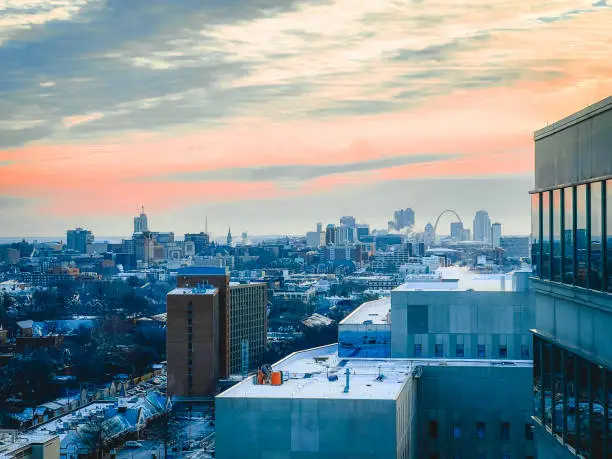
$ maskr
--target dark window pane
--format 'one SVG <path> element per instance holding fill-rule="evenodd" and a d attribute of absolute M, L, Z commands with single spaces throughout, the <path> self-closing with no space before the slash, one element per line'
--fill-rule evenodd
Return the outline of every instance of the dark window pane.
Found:
<path fill-rule="evenodd" d="M 590 271 L 589 288 L 599 290 L 601 290 L 603 282 L 603 270 L 602 259 L 603 259 L 602 248 L 602 182 L 595 182 L 590 184 L 590 230 L 591 240 Z"/>
<path fill-rule="evenodd" d="M 429 424 L 429 436 L 432 438 L 437 438 L 438 436 L 438 425 L 437 421 L 430 421 Z"/>
<path fill-rule="evenodd" d="M 607 422 L 608 426 L 607 435 L 607 449 L 608 447 L 607 456 L 608 458 L 612 458 L 612 372 L 607 370 L 606 371 L 606 386 L 607 408 Z"/>
<path fill-rule="evenodd" d="M 540 349 L 542 341 L 538 338 L 534 336 L 534 358 L 533 365 L 534 363 L 533 380 L 533 391 L 534 407 L 535 415 L 538 419 L 543 420 L 543 414 L 541 410 L 542 397 L 541 374 L 542 370 L 541 365 L 541 353 Z"/>
<path fill-rule="evenodd" d="M 551 365 L 552 347 L 551 343 L 547 342 L 543 342 L 542 353 L 542 370 L 543 382 L 544 404 L 545 413 L 544 414 L 544 422 L 546 426 L 552 428 L 552 369 Z"/>
<path fill-rule="evenodd" d="M 526 359 L 528 360 L 530 358 L 529 345 L 521 345 L 521 359 Z"/>
<path fill-rule="evenodd" d="M 542 264 L 541 269 L 541 277 L 545 279 L 550 279 L 550 240 L 551 236 L 550 229 L 550 206 L 551 202 L 550 197 L 551 192 L 542 192 L 542 207 L 541 211 L 542 219 L 542 226 L 541 224 L 542 232 L 541 236 L 542 252 L 542 256 L 541 260 Z"/>
<path fill-rule="evenodd" d="M 525 425 L 525 438 L 526 440 L 531 441 L 534 439 L 534 435 L 533 430 L 534 428 L 532 424 L 528 423 L 526 424 Z"/>
<path fill-rule="evenodd" d="M 561 203 L 561 189 L 553 190 L 552 197 L 552 210 L 553 214 L 552 237 L 552 268 L 551 279 L 555 281 L 561 281 L 561 258 L 562 254 L 561 239 L 561 230 L 562 232 L 561 224 L 562 220 Z"/>
<path fill-rule="evenodd" d="M 507 358 L 507 345 L 500 345 L 499 348 L 499 358 Z"/>
<path fill-rule="evenodd" d="M 484 358 L 486 357 L 485 346 L 484 344 L 478 344 L 478 349 L 477 347 L 478 354 L 478 358 Z"/>
<path fill-rule="evenodd" d="M 576 394 L 575 379 L 576 373 L 575 369 L 576 361 L 576 357 L 570 353 L 566 353 L 565 360 L 565 374 L 566 396 L 566 404 L 565 408 L 567 417 L 565 422 L 566 430 L 566 440 L 568 444 L 574 448 L 576 447 L 576 427 L 577 423 L 576 414 Z"/>
<path fill-rule="evenodd" d="M 606 217 L 607 239 L 607 288 L 608 292 L 612 292 L 612 179 L 606 182 Z"/>
<path fill-rule="evenodd" d="M 531 209 L 532 213 L 531 216 L 531 243 L 532 265 L 533 271 L 536 276 L 540 276 L 539 266 L 540 264 L 540 230 L 539 226 L 540 222 L 540 217 L 539 213 L 540 205 L 540 193 L 535 193 L 531 195 L 532 206 Z"/>
<path fill-rule="evenodd" d="M 569 284 L 574 284 L 574 234 L 573 230 L 574 214 L 573 206 L 574 202 L 574 192 L 572 186 L 563 190 L 564 212 L 563 241 L 564 246 L 563 275 L 563 282 Z"/>
<path fill-rule="evenodd" d="M 605 397 L 604 382 L 604 370 L 598 366 L 591 363 L 591 390 L 592 406 L 590 422 L 591 430 L 591 451 L 592 457 L 605 457 L 604 446 L 605 427 L 604 406 Z"/>
<path fill-rule="evenodd" d="M 562 365 L 562 355 L 563 351 L 555 345 L 552 350 L 553 354 L 553 365 L 552 370 L 553 384 L 552 388 L 553 390 L 554 412 L 554 433 L 562 437 L 563 429 L 563 404 L 564 400 L 563 373 L 564 369 Z"/>
<path fill-rule="evenodd" d="M 587 254 L 588 248 L 587 225 L 587 200 L 586 185 L 580 185 L 576 187 L 576 269 L 576 284 L 582 287 L 586 287 L 587 274 L 588 270 L 588 261 Z"/>
<path fill-rule="evenodd" d="M 419 357 L 422 356 L 422 344 L 414 344 L 414 355 L 415 357 Z"/>
<path fill-rule="evenodd" d="M 478 422 L 477 425 L 477 438 L 480 439 L 485 439 L 486 435 L 485 428 L 485 423 L 483 422 Z"/>
<path fill-rule="evenodd" d="M 443 346 L 443 344 L 436 344 L 435 347 L 435 356 L 438 357 L 444 357 Z"/>
<path fill-rule="evenodd" d="M 462 343 L 457 343 L 456 346 L 456 357 L 461 358 L 465 357 L 464 356 L 464 344 Z"/>
<path fill-rule="evenodd" d="M 589 401 L 589 383 L 590 363 L 582 358 L 578 358 L 578 391 L 579 413 L 579 438 L 578 451 L 586 457 L 589 457 L 588 453 L 590 437 L 590 424 Z"/>
<path fill-rule="evenodd" d="M 507 422 L 502 422 L 500 425 L 500 436 L 501 440 L 505 440 L 506 441 L 510 439 L 510 424 Z"/>
<path fill-rule="evenodd" d="M 453 438 L 456 439 L 460 439 L 461 437 L 461 423 L 457 421 L 456 420 L 453 424 Z"/>

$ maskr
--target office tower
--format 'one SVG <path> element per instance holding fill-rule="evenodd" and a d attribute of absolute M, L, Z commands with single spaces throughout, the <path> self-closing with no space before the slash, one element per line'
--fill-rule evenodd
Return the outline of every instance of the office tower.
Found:
<path fill-rule="evenodd" d="M 336 228 L 337 239 L 336 239 L 335 243 L 338 245 L 346 245 L 349 241 L 350 243 L 350 237 L 349 230 L 350 230 L 354 229 L 346 226 L 341 226 Z"/>
<path fill-rule="evenodd" d="M 174 232 L 154 232 L 153 235 L 157 244 L 165 246 L 165 245 L 170 244 L 175 242 L 174 236 Z"/>
<path fill-rule="evenodd" d="M 529 236 L 505 236 L 501 238 L 500 246 L 504 251 L 504 257 L 512 259 L 528 258 L 530 253 L 529 242 L 530 239 Z"/>
<path fill-rule="evenodd" d="M 491 229 L 491 242 L 492 246 L 496 248 L 501 246 L 502 224 L 497 222 L 492 224 Z"/>
<path fill-rule="evenodd" d="M 463 230 L 463 239 L 461 240 L 468 241 L 472 240 L 472 236 L 471 231 L 469 228 Z"/>
<path fill-rule="evenodd" d="M 230 375 L 239 375 L 243 373 L 243 369 L 248 372 L 259 368 L 264 362 L 264 357 L 267 341 L 267 283 L 237 283 L 231 282 L 230 287 L 230 340 L 229 344 L 230 354 Z M 243 361 L 243 350 L 248 354 L 247 361 Z"/>
<path fill-rule="evenodd" d="M 134 233 L 140 232 L 144 232 L 149 231 L 148 224 L 148 220 L 147 216 L 144 212 L 144 206 L 142 206 L 141 213 L 139 216 L 134 217 Z"/>
<path fill-rule="evenodd" d="M 194 248 L 195 254 L 199 255 L 203 254 L 209 245 L 210 241 L 209 236 L 207 232 L 201 232 L 199 233 L 186 233 L 184 236 L 184 241 L 189 241 L 193 242 L 195 246 Z"/>
<path fill-rule="evenodd" d="M 450 225 L 450 234 L 451 238 L 457 241 L 459 241 L 463 240 L 463 230 L 464 232 L 463 223 L 461 222 L 452 222 Z"/>
<path fill-rule="evenodd" d="M 200 284 L 187 287 L 178 287 L 167 294 L 167 325 L 166 330 L 167 352 L 167 393 L 169 397 L 178 397 L 201 396 L 214 394 L 219 376 L 219 290 L 211 285 Z"/>
<path fill-rule="evenodd" d="M 67 249 L 69 250 L 76 251 L 82 253 L 87 253 L 87 244 L 92 244 L 94 241 L 94 236 L 92 232 L 79 227 L 75 229 L 67 231 Z"/>
<path fill-rule="evenodd" d="M 540 458 L 612 458 L 612 285 L 612 116 L 612 96 L 535 132 L 535 189 L 531 192 L 532 210 L 532 241 L 533 285 L 536 295 L 536 326 L 534 332 L 533 398 L 535 403 L 536 439 Z"/>
<path fill-rule="evenodd" d="M 413 227 L 415 222 L 415 216 L 414 211 L 410 208 L 405 209 L 401 209 L 394 212 L 394 216 L 393 225 L 396 230 L 400 230 L 407 227 Z"/>
<path fill-rule="evenodd" d="M 480 210 L 476 212 L 473 224 L 473 235 L 475 241 L 481 241 L 486 243 L 490 242 L 491 236 L 491 222 L 489 216 L 487 212 L 483 210 Z"/>
<path fill-rule="evenodd" d="M 423 237 L 423 241 L 426 247 L 428 247 L 434 243 L 435 241 L 435 234 L 433 225 L 431 223 L 427 223 L 425 227 Z"/>
<path fill-rule="evenodd" d="M 246 245 L 248 242 L 248 233 L 246 232 L 242 232 L 241 237 L 241 241 L 243 245 Z"/>
<path fill-rule="evenodd" d="M 340 218 L 340 225 L 342 226 L 353 227 L 353 229 L 356 225 L 356 222 L 355 217 L 351 216 L 344 216 Z"/>
<path fill-rule="evenodd" d="M 325 239 L 325 245 L 335 244 L 337 241 L 337 228 L 332 224 L 328 224 L 326 228 Z"/>
<path fill-rule="evenodd" d="M 316 225 L 316 231 L 319 233 L 323 232 L 322 231 L 322 224 L 321 222 L 317 222 Z"/>
<path fill-rule="evenodd" d="M 306 242 L 307 246 L 313 248 L 317 248 L 321 246 L 321 233 L 316 231 L 311 231 L 306 233 Z"/>
<path fill-rule="evenodd" d="M 359 242 L 360 241 L 365 237 L 369 236 L 370 230 L 369 225 L 365 224 L 358 224 L 356 228 L 356 238 Z"/>
<path fill-rule="evenodd" d="M 132 241 L 133 241 L 133 247 L 135 259 L 137 261 L 141 261 L 146 264 L 153 260 L 154 256 L 154 252 L 155 242 L 152 232 L 145 231 L 147 232 L 134 233 Z"/>

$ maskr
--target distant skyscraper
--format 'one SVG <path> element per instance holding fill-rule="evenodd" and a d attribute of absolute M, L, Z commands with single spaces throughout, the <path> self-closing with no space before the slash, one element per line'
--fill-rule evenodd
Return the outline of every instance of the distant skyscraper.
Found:
<path fill-rule="evenodd" d="M 472 236 L 471 231 L 469 228 L 465 229 L 464 227 L 463 232 L 462 240 L 466 241 L 470 241 L 472 240 Z"/>
<path fill-rule="evenodd" d="M 342 226 L 353 227 L 353 229 L 356 225 L 356 222 L 355 217 L 351 216 L 344 216 L 340 218 L 340 225 Z"/>
<path fill-rule="evenodd" d="M 424 243 L 426 247 L 430 246 L 431 245 L 435 242 L 435 234 L 433 225 L 429 222 L 425 227 L 423 238 Z"/>
<path fill-rule="evenodd" d="M 316 226 L 316 230 L 319 234 L 320 233 L 322 232 L 322 224 L 321 222 L 317 222 Z"/>
<path fill-rule="evenodd" d="M 491 222 L 489 216 L 487 212 L 483 210 L 480 210 L 476 212 L 473 224 L 474 226 L 473 235 L 475 241 L 490 242 L 491 238 Z"/>
<path fill-rule="evenodd" d="M 227 245 L 231 245 L 232 241 L 231 228 L 228 227 L 228 232 L 226 241 L 227 243 Z"/>
<path fill-rule="evenodd" d="M 501 247 L 502 226 L 501 223 L 495 222 L 491 227 L 491 240 L 493 247 Z"/>
<path fill-rule="evenodd" d="M 368 224 L 358 224 L 356 230 L 356 239 L 360 241 L 363 238 L 369 236 L 370 229 Z"/>
<path fill-rule="evenodd" d="M 142 206 L 141 213 L 138 217 L 134 217 L 134 232 L 144 232 L 149 230 L 148 225 L 148 220 L 147 216 L 144 212 L 144 206 Z"/>
<path fill-rule="evenodd" d="M 242 244 L 245 245 L 247 244 L 248 240 L 248 233 L 246 232 L 242 232 L 241 239 Z"/>
<path fill-rule="evenodd" d="M 325 243 L 326 245 L 335 244 L 337 241 L 337 228 L 332 224 L 328 224 L 326 228 Z"/>
<path fill-rule="evenodd" d="M 79 227 L 74 230 L 67 230 L 67 249 L 69 250 L 76 251 L 82 253 L 87 253 L 87 244 L 90 244 L 94 242 L 94 236 L 92 232 Z"/>
<path fill-rule="evenodd" d="M 464 232 L 463 223 L 461 222 L 452 222 L 450 225 L 450 234 L 451 238 L 457 241 L 459 241 L 463 240 L 463 230 Z"/>
<path fill-rule="evenodd" d="M 395 229 L 400 230 L 407 227 L 413 227 L 415 222 L 415 212 L 410 208 L 405 209 L 401 209 L 394 212 L 394 225 Z"/>
<path fill-rule="evenodd" d="M 201 232 L 199 233 L 186 233 L 184 236 L 184 241 L 190 241 L 194 242 L 195 246 L 195 254 L 199 255 L 203 254 L 210 243 L 209 236 L 207 232 Z"/>

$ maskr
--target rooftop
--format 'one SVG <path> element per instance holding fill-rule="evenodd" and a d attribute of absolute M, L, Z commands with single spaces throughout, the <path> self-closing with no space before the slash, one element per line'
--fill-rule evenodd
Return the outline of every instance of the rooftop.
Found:
<path fill-rule="evenodd" d="M 176 288 L 169 292 L 168 295 L 213 295 L 218 293 L 218 289 L 214 287 L 208 286 L 199 286 L 201 287 L 195 286 L 197 287 L 188 287 Z"/>
<path fill-rule="evenodd" d="M 473 272 L 466 268 L 449 267 L 447 268 L 440 268 L 435 271 L 439 278 L 419 278 L 418 276 L 408 280 L 397 288 L 396 291 L 465 291 L 469 290 L 478 291 L 513 291 L 513 278 L 514 272 L 505 273 L 485 274 Z"/>
<path fill-rule="evenodd" d="M 353 325 L 369 323 L 379 325 L 386 325 L 390 323 L 391 300 L 389 296 L 381 299 L 365 302 L 341 321 L 339 325 Z"/>
<path fill-rule="evenodd" d="M 595 103 L 579 111 L 553 123 L 539 130 L 535 131 L 534 136 L 536 141 L 551 135 L 596 115 L 612 109 L 612 96 L 608 97 Z"/>
<path fill-rule="evenodd" d="M 462 360 L 429 359 L 425 360 L 410 359 L 372 358 L 365 359 L 355 358 L 342 358 L 337 355 L 337 344 L 295 352 L 273 365 L 273 370 L 283 372 L 283 384 L 279 386 L 253 384 L 253 375 L 217 396 L 219 398 L 239 398 L 320 399 L 361 399 L 396 400 L 403 386 L 412 376 L 419 366 L 477 366 L 488 367 L 500 365 L 511 367 L 532 367 L 532 361 Z M 344 392 L 346 380 L 345 372 L 348 368 L 350 375 L 350 387 L 348 393 Z"/>

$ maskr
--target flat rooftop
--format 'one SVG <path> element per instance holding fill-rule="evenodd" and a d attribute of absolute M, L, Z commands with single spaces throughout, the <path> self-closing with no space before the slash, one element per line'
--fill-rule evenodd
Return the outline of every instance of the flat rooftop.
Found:
<path fill-rule="evenodd" d="M 514 272 L 494 274 L 483 274 L 473 272 L 466 268 L 451 267 L 437 269 L 435 273 L 441 276 L 437 279 L 426 278 L 420 279 L 418 276 L 405 282 L 394 290 L 397 291 L 465 291 L 469 290 L 478 291 L 513 291 L 513 278 Z"/>
<path fill-rule="evenodd" d="M 169 292 L 168 295 L 213 295 L 218 293 L 218 289 L 213 287 L 183 287 L 179 288 L 176 288 Z"/>
<path fill-rule="evenodd" d="M 566 117 L 534 132 L 534 139 L 537 141 L 585 120 L 599 114 L 612 109 L 612 96 L 610 96 Z"/>
<path fill-rule="evenodd" d="M 227 268 L 203 267 L 189 267 L 185 268 L 181 268 L 177 270 L 177 276 L 188 276 L 217 275 L 224 275 L 228 274 Z"/>
<path fill-rule="evenodd" d="M 379 325 L 386 325 L 390 324 L 391 300 L 389 296 L 381 299 L 365 302 L 340 322 L 339 326 L 346 325 L 356 325 L 368 323 Z"/>
<path fill-rule="evenodd" d="M 284 383 L 279 386 L 253 384 L 253 375 L 216 397 L 223 398 L 332 399 L 355 399 L 396 400 L 405 383 L 412 377 L 418 366 L 448 366 L 489 367 L 493 366 L 524 367 L 532 367 L 532 361 L 495 360 L 415 359 L 368 358 L 340 358 L 337 352 L 337 343 L 294 353 L 273 365 L 273 370 L 284 372 Z M 350 388 L 348 393 L 344 393 L 346 378 L 345 373 L 348 368 L 350 372 Z M 329 376 L 337 376 L 337 380 L 330 380 Z"/>

